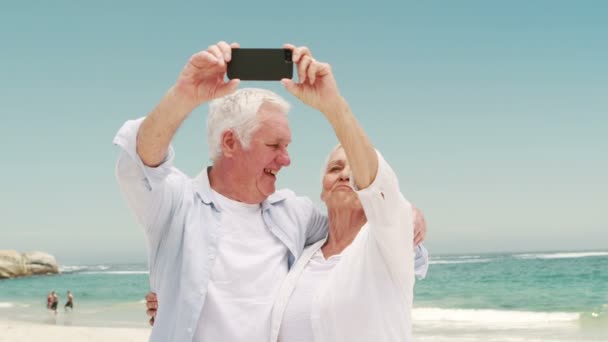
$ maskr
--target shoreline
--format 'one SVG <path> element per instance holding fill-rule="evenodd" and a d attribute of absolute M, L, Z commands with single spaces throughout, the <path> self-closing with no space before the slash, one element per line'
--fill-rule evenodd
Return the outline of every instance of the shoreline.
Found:
<path fill-rule="evenodd" d="M 25 342 L 36 342 L 40 341 L 57 342 L 105 342 L 109 341 L 118 342 L 133 342 L 148 341 L 151 329 L 143 328 L 107 327 L 98 327 L 78 326 L 47 324 L 14 320 L 0 319 L 0 342 L 12 342 L 16 341 Z"/>

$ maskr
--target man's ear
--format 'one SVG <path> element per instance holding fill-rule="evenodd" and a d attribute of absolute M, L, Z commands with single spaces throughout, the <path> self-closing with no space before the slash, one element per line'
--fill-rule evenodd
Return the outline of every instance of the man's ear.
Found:
<path fill-rule="evenodd" d="M 240 142 L 233 130 L 230 129 L 223 132 L 221 138 L 221 144 L 222 155 L 225 157 L 231 157 L 235 154 L 236 149 L 240 147 Z"/>

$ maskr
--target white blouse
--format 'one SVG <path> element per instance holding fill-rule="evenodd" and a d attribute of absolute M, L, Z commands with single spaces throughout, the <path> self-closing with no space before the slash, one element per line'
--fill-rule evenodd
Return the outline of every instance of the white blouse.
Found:
<path fill-rule="evenodd" d="M 349 247 L 343 251 L 340 257 L 325 264 L 317 257 L 324 240 L 307 248 L 293 267 L 283 283 L 273 308 L 271 330 L 271 341 L 292 342 L 296 341 L 317 342 L 368 342 L 411 341 L 411 314 L 414 281 L 413 214 L 411 205 L 400 192 L 398 181 L 392 169 L 378 152 L 379 165 L 378 172 L 373 183 L 365 189 L 357 191 L 368 220 Z M 302 338 L 296 339 L 297 334 L 302 334 Z M 411 247 L 406 246 L 408 242 L 412 243 Z"/>

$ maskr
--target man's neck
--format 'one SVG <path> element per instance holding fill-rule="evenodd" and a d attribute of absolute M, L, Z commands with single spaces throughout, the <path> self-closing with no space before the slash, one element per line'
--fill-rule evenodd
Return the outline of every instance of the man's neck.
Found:
<path fill-rule="evenodd" d="M 211 189 L 217 192 L 223 196 L 236 201 L 251 204 L 258 204 L 260 203 L 265 199 L 258 196 L 249 194 L 251 193 L 247 191 L 247 183 L 239 173 L 234 171 L 238 169 L 237 168 L 224 162 L 216 161 L 212 167 L 207 171 Z"/>

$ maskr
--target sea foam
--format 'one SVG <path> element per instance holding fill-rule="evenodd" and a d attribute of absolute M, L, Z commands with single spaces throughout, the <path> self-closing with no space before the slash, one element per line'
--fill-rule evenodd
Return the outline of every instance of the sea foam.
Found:
<path fill-rule="evenodd" d="M 60 268 L 60 272 L 63 273 L 73 273 L 86 271 L 93 270 L 102 271 L 107 270 L 111 267 L 110 266 L 104 265 L 79 265 L 71 266 L 65 265 L 67 266 L 61 266 Z"/>
<path fill-rule="evenodd" d="M 432 321 L 436 322 L 475 323 L 539 323 L 570 322 L 577 321 L 580 317 L 580 313 L 560 312 L 541 312 L 519 311 L 485 310 L 487 309 L 452 309 L 430 308 L 414 308 L 412 315 L 414 322 Z"/>
<path fill-rule="evenodd" d="M 447 264 L 457 264 L 476 263 L 483 263 L 492 261 L 489 259 L 461 259 L 459 260 L 430 260 L 429 263 L 430 265 Z"/>
<path fill-rule="evenodd" d="M 137 271 L 108 271 L 102 272 L 94 271 L 90 271 L 80 272 L 83 274 L 98 274 L 117 275 L 121 275 L 140 274 L 147 274 L 150 272 L 148 271 L 139 270 Z"/>
<path fill-rule="evenodd" d="M 561 252 L 559 253 L 547 253 L 525 254 L 520 254 L 514 255 L 515 258 L 526 259 L 554 259 L 577 258 L 591 257 L 604 256 L 608 256 L 608 252 Z"/>

